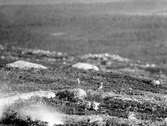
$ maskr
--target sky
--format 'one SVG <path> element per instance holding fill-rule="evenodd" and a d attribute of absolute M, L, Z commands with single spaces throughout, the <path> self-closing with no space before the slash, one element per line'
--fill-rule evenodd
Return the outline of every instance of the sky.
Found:
<path fill-rule="evenodd" d="M 46 4 L 51 3 L 49 4 L 56 3 L 77 3 L 75 2 L 84 3 L 94 3 L 98 2 L 99 3 L 103 3 L 108 2 L 106 3 L 111 2 L 122 2 L 137 3 L 144 3 L 142 4 L 147 3 L 153 4 L 156 3 L 160 3 L 167 2 L 167 0 L 0 0 L 0 4 Z"/>
<path fill-rule="evenodd" d="M 140 11 L 145 10 L 151 13 L 157 12 L 166 11 L 167 9 L 167 0 L 0 0 L 0 5 L 12 5 L 14 4 L 19 5 L 17 4 L 21 5 L 24 4 L 28 5 L 41 4 L 49 4 L 66 3 L 82 3 L 86 4 L 93 3 L 111 3 L 115 4 L 113 3 L 119 4 L 119 6 L 123 6 L 127 8 L 127 9 L 129 8 L 133 8 L 130 10 L 135 10 L 135 9 Z"/>
<path fill-rule="evenodd" d="M 109 2 L 116 2 L 120 1 L 118 2 L 126 1 L 130 1 L 128 0 L 0 0 L 0 4 L 46 4 L 50 3 L 48 4 L 57 3 L 78 3 L 76 2 L 83 3 L 91 3 L 102 2 L 100 3 Z"/>

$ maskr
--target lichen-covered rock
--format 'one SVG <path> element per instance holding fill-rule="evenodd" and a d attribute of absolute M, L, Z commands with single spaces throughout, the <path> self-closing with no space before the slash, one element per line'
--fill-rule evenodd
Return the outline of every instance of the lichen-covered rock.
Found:
<path fill-rule="evenodd" d="M 40 64 L 33 63 L 21 60 L 20 60 L 12 63 L 10 63 L 5 66 L 12 68 L 17 68 L 26 70 L 31 69 L 46 69 L 48 68 Z"/>
<path fill-rule="evenodd" d="M 99 68 L 96 66 L 88 63 L 84 63 L 78 62 L 80 63 L 77 63 L 71 66 L 74 68 L 85 70 L 92 70 L 99 71 Z"/>
<path fill-rule="evenodd" d="M 65 99 L 63 100 L 74 101 L 83 100 L 86 99 L 84 98 L 88 96 L 87 95 L 86 91 L 80 88 L 76 88 L 74 89 L 64 90 L 60 91 L 59 90 L 56 94 L 57 97 L 58 95 L 59 99 Z"/>
<path fill-rule="evenodd" d="M 75 88 L 77 89 L 73 89 L 72 92 L 74 93 L 74 97 L 77 99 L 83 100 L 86 96 L 87 98 L 87 94 L 86 91 L 80 88 Z"/>

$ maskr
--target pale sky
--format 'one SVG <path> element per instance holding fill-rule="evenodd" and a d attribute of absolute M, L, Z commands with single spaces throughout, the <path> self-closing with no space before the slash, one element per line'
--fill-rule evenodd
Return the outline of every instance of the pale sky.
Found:
<path fill-rule="evenodd" d="M 56 3 L 77 3 L 75 2 L 84 3 L 94 3 L 98 2 L 98 3 L 113 2 L 132 2 L 143 3 L 141 2 L 146 3 L 144 2 L 149 3 L 153 3 L 157 2 L 156 3 L 167 1 L 167 0 L 0 0 L 0 4 L 46 4 L 51 3 L 49 4 Z"/>
<path fill-rule="evenodd" d="M 121 6 L 122 6 L 126 8 L 128 9 L 126 10 L 136 10 L 140 12 L 141 10 L 141 13 L 143 9 L 143 11 L 152 12 L 150 13 L 160 11 L 166 10 L 165 11 L 167 10 L 167 0 L 0 0 L 0 5 L 21 4 L 31 4 L 29 5 L 34 4 L 32 5 L 37 4 L 48 4 L 65 3 L 118 3 L 120 7 Z"/>
<path fill-rule="evenodd" d="M 76 2 L 83 3 L 95 3 L 97 2 L 99 3 L 112 2 L 110 3 L 115 2 L 124 2 L 129 3 L 127 2 L 131 3 L 142 4 L 152 4 L 152 5 L 156 3 L 156 4 L 167 3 L 167 0 L 0 0 L 0 4 L 2 5 L 3 4 L 46 4 L 51 3 L 49 4 L 58 3 L 78 3 Z"/>

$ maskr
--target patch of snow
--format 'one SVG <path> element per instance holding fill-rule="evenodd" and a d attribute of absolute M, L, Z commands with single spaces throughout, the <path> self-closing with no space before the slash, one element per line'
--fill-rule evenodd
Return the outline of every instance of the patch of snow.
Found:
<path fill-rule="evenodd" d="M 140 67 L 145 69 L 146 68 L 154 68 L 158 66 L 156 64 L 152 64 L 146 63 L 148 64 L 133 64 L 130 66 L 134 65 L 132 66 Z"/>
<path fill-rule="evenodd" d="M 48 68 L 40 64 L 33 63 L 21 60 L 18 61 L 15 61 L 17 62 L 7 64 L 6 66 L 12 68 L 17 68 L 25 70 L 32 69 L 46 69 Z"/>
<path fill-rule="evenodd" d="M 34 92 L 24 93 L 11 96 L 7 96 L 7 97 L 0 98 L 0 119 L 2 115 L 6 108 L 7 107 L 15 103 L 19 100 L 27 100 L 33 97 L 42 97 L 51 98 L 55 97 L 55 93 L 54 93 L 50 91 L 36 91 Z"/>
<path fill-rule="evenodd" d="M 116 60 L 122 62 L 128 62 L 129 60 L 129 59 L 121 57 L 122 56 L 116 55 L 110 55 L 110 57 L 114 60 Z"/>
<path fill-rule="evenodd" d="M 14 50 L 20 50 L 22 54 L 30 54 L 39 55 L 43 55 L 47 56 L 52 57 L 60 56 L 67 55 L 66 53 L 59 52 L 47 50 L 39 49 L 33 49 L 23 48 L 17 47 L 13 47 Z"/>
<path fill-rule="evenodd" d="M 38 54 L 49 55 L 54 54 L 48 50 L 44 50 L 38 49 L 36 50 L 32 50 L 33 55 L 34 54 Z"/>
<path fill-rule="evenodd" d="M 9 104 L 9 105 L 14 103 L 18 100 L 20 99 L 23 100 L 27 100 L 31 98 L 32 97 L 39 97 L 54 98 L 55 97 L 55 93 L 54 93 L 50 91 L 34 91 L 36 92 L 32 92 L 19 94 L 12 96 L 5 97 L 0 99 L 1 102 L 0 103 L 3 102 L 3 104 Z"/>
<path fill-rule="evenodd" d="M 29 117 L 34 121 L 39 120 L 45 122 L 49 123 L 48 124 L 48 126 L 61 125 L 65 124 L 64 123 L 64 117 L 65 115 L 59 112 L 58 112 L 54 109 L 50 107 L 44 105 L 38 104 L 34 104 L 36 105 L 32 105 L 24 107 L 19 110 L 19 114 L 20 113 Z"/>
<path fill-rule="evenodd" d="M 99 116 L 93 117 L 93 115 L 90 119 L 90 123 L 97 123 L 97 126 L 99 123 L 99 126 L 102 126 L 103 124 L 104 119 L 102 119 L 104 118 Z M 101 123 L 102 125 L 100 125 Z"/>
<path fill-rule="evenodd" d="M 131 61 L 127 58 L 122 57 L 118 55 L 105 53 L 101 53 L 103 54 L 88 54 L 83 56 L 82 58 L 107 58 L 113 60 L 115 60 L 121 62 L 127 62 Z"/>
<path fill-rule="evenodd" d="M 38 50 L 29 50 L 33 53 L 31 54 L 38 54 L 50 56 L 54 57 L 55 56 L 61 56 L 65 55 L 61 52 L 50 51 L 48 50 L 36 49 Z"/>
<path fill-rule="evenodd" d="M 51 33 L 52 36 L 61 36 L 66 34 L 62 32 L 58 32 L 56 33 Z"/>
<path fill-rule="evenodd" d="M 96 66 L 88 63 L 84 63 L 78 62 L 80 63 L 77 63 L 71 66 L 74 68 L 85 70 L 92 70 L 99 71 L 99 68 Z"/>

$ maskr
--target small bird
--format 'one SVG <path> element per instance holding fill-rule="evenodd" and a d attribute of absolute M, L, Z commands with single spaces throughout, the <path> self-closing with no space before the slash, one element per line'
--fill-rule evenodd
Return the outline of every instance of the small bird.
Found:
<path fill-rule="evenodd" d="M 97 90 L 100 91 L 102 91 L 103 87 L 103 82 L 101 82 L 100 85 Z"/>
<path fill-rule="evenodd" d="M 81 83 L 80 78 L 77 78 L 77 79 L 78 86 L 79 88 Z"/>

